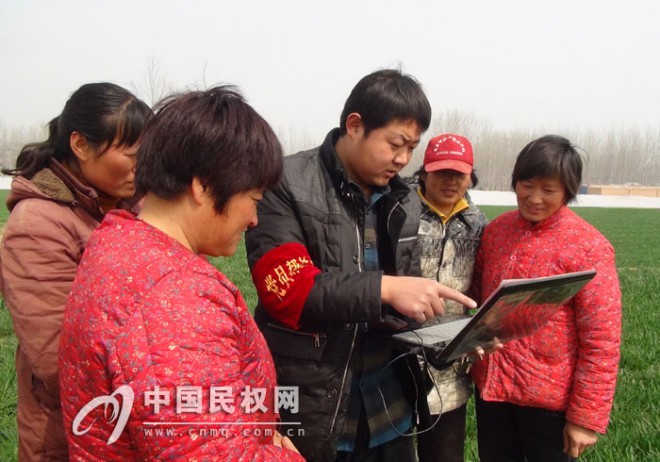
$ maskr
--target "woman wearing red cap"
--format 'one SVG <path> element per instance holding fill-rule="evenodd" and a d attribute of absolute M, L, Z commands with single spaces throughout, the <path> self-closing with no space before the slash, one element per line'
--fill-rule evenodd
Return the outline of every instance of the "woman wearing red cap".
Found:
<path fill-rule="evenodd" d="M 475 259 L 482 232 L 487 223 L 487 218 L 472 202 L 467 192 L 468 188 L 479 183 L 473 167 L 473 152 L 471 144 L 467 138 L 452 134 L 444 134 L 431 139 L 426 150 L 423 165 L 415 174 L 418 185 L 418 193 L 423 206 L 418 235 L 423 276 L 432 279 L 464 293 L 470 288 Z M 434 385 L 427 397 L 433 423 L 442 415 L 437 424 L 428 431 L 418 435 L 418 453 L 420 462 L 433 461 L 463 461 L 465 433 L 466 403 L 472 393 L 472 384 L 464 365 L 457 363 L 441 371 L 428 365 Z M 463 305 L 447 300 L 445 315 L 434 319 L 432 323 L 442 322 L 466 314 Z"/>

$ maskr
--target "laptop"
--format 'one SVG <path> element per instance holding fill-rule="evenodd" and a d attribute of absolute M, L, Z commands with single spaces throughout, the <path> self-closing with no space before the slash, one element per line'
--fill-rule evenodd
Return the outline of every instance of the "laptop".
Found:
<path fill-rule="evenodd" d="M 502 281 L 499 286 L 485 301 L 473 316 L 393 334 L 392 339 L 397 347 L 425 355 L 432 364 L 447 364 L 472 352 L 479 347 L 487 349 L 497 343 L 503 343 L 532 334 L 546 324 L 563 303 L 571 298 L 595 276 L 596 270 L 589 270 L 538 278 L 507 280 Z"/>

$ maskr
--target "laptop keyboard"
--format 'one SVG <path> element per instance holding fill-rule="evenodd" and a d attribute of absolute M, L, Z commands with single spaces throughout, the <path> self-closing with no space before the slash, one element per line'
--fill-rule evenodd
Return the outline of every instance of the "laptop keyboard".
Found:
<path fill-rule="evenodd" d="M 471 318 L 466 318 L 450 322 L 439 324 L 425 328 L 425 332 L 417 332 L 422 338 L 424 344 L 428 345 L 442 342 L 446 343 L 450 341 L 467 325 Z"/>
<path fill-rule="evenodd" d="M 446 344 L 450 341 L 471 321 L 470 317 L 449 322 L 437 324 L 412 331 L 397 334 L 394 336 L 415 344 L 428 346 L 440 343 Z"/>

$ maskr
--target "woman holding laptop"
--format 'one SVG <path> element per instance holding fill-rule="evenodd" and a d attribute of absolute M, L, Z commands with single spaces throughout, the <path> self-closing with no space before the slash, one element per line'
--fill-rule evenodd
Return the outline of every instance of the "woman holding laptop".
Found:
<path fill-rule="evenodd" d="M 619 357 L 621 326 L 621 298 L 613 248 L 602 234 L 568 208 L 567 204 L 575 199 L 581 182 L 582 160 L 575 147 L 565 137 L 545 136 L 529 143 L 519 154 L 513 170 L 512 183 L 518 202 L 518 209 L 501 215 L 485 228 L 477 258 L 471 294 L 478 301 L 482 301 L 505 279 L 532 278 L 595 269 L 598 274 L 556 313 L 546 325 L 530 336 L 508 342 L 504 349 L 475 362 L 471 371 L 477 390 L 476 408 L 480 460 L 485 461 L 567 461 L 577 457 L 587 448 L 596 443 L 598 433 L 605 433 L 613 401 Z"/>

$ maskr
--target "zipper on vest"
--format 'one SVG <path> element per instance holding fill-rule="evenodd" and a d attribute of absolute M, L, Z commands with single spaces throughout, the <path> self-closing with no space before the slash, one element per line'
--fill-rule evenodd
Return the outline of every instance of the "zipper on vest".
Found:
<path fill-rule="evenodd" d="M 356 323 L 354 329 L 352 341 L 349 356 L 345 366 L 343 374 L 340 388 L 337 403 L 331 424 L 330 430 L 329 434 L 332 435 L 335 427 L 338 414 L 340 406 L 349 366 L 353 353 L 358 331 L 359 323 Z"/>
<path fill-rule="evenodd" d="M 329 433 L 331 436 L 335 428 L 342 397 L 344 391 L 348 370 L 353 354 L 359 327 L 359 323 L 355 323 L 350 349 L 348 358 L 345 365 L 337 401 Z M 357 242 L 358 256 L 358 271 L 363 272 L 362 261 L 362 251 L 360 231 L 356 212 L 356 217 L 355 226 Z M 354 206 L 355 208 L 355 199 L 351 197 Z"/>
<path fill-rule="evenodd" d="M 435 215 L 434 219 L 436 219 L 440 225 L 442 231 L 441 236 L 441 248 L 439 254 L 438 262 L 436 266 L 437 267 L 436 271 L 435 280 L 439 282 L 440 280 L 440 273 L 442 269 L 442 265 L 444 258 L 445 249 L 446 243 L 446 235 L 447 227 L 442 221 L 439 216 Z"/>
<path fill-rule="evenodd" d="M 387 231 L 389 236 L 393 236 L 390 228 L 391 219 L 392 215 L 396 209 L 400 206 L 401 202 L 397 200 L 396 203 L 389 212 L 387 218 Z"/>
<path fill-rule="evenodd" d="M 355 226 L 357 242 L 357 259 L 358 271 L 361 272 L 363 271 L 362 262 L 362 255 L 363 251 L 362 246 L 360 233 L 359 224 L 356 222 Z"/>

